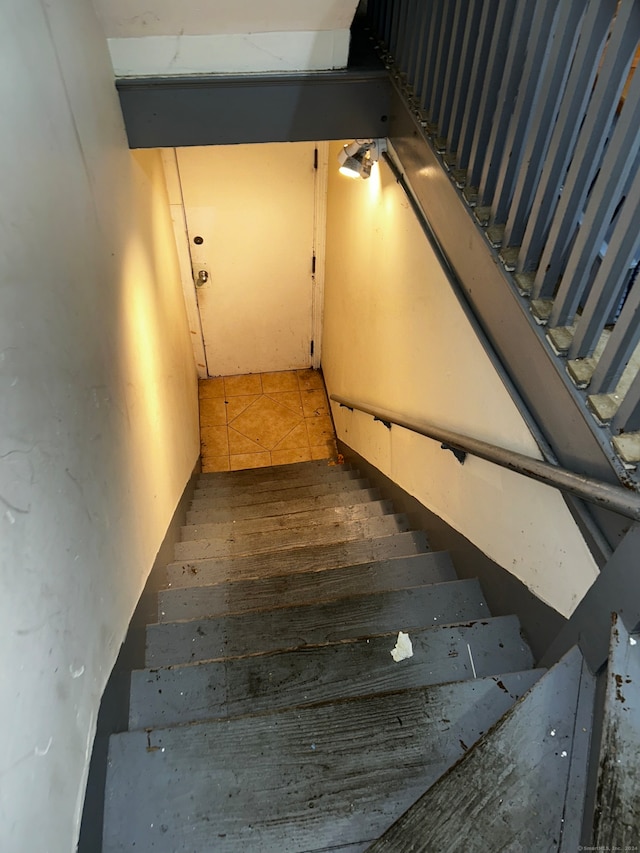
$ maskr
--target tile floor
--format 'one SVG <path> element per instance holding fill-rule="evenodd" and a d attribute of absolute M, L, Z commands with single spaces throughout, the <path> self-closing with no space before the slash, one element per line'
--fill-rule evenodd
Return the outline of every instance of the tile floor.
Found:
<path fill-rule="evenodd" d="M 310 369 L 302 370 L 220 377 L 199 381 L 202 471 L 207 472 L 252 468 L 335 457 L 337 452 L 334 431 L 321 372 Z"/>

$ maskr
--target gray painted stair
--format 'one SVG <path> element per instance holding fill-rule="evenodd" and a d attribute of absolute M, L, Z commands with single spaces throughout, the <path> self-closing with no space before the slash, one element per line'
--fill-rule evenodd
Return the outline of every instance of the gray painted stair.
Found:
<path fill-rule="evenodd" d="M 378 538 L 410 530 L 410 525 L 403 513 L 370 518 L 364 518 L 352 521 L 323 521 L 315 523 L 303 522 L 282 530 L 241 534 L 227 534 L 215 539 L 197 539 L 178 542 L 175 547 L 175 556 L 179 559 L 193 560 L 214 557 L 230 557 L 286 550 L 292 547 L 307 547 L 321 544 L 328 541 L 345 542 L 356 539 Z"/>
<path fill-rule="evenodd" d="M 355 564 L 423 553 L 429 550 L 425 534 L 419 531 L 410 531 L 405 533 L 366 540 L 358 540 L 320 545 L 310 548 L 300 547 L 272 553 L 213 559 L 183 560 L 170 563 L 167 568 L 168 586 L 194 586 L 244 578 L 254 578 L 345 567 Z"/>
<path fill-rule="evenodd" d="M 532 653 L 520 637 L 518 620 L 511 615 L 458 626 L 446 626 L 410 631 L 414 657 L 396 664 L 390 653 L 395 644 L 397 632 L 294 649 L 290 651 L 205 662 L 193 665 L 138 670 L 132 674 L 129 728 L 143 728 L 259 712 L 413 687 L 420 687 L 527 669 L 533 666 Z"/>
<path fill-rule="evenodd" d="M 297 489 L 295 495 L 286 499 L 271 501 L 265 501 L 255 504 L 246 504 L 242 506 L 224 506 L 216 509 L 213 505 L 203 509 L 190 510 L 187 514 L 187 521 L 190 525 L 205 522 L 217 523 L 228 521 L 241 521 L 247 519 L 281 515 L 286 513 L 290 514 L 328 507 L 349 506 L 381 499 L 378 490 L 366 488 L 366 480 L 351 480 L 348 484 L 350 488 L 337 491 L 329 486 L 320 486 L 326 493 L 309 494 L 313 487 L 306 488 L 304 496 L 299 495 Z M 351 488 L 355 484 L 363 484 L 357 488 Z"/>
<path fill-rule="evenodd" d="M 317 603 L 360 593 L 364 590 L 375 592 L 453 581 L 456 577 L 449 554 L 445 552 L 430 552 L 406 557 L 401 557 L 339 568 L 280 575 L 243 581 L 233 581 L 193 587 L 167 589 L 159 593 L 158 622 L 167 622 L 279 607 Z"/>
<path fill-rule="evenodd" d="M 198 481 L 193 498 L 214 497 L 221 498 L 233 493 L 239 495 L 251 493 L 267 492 L 281 488 L 303 487 L 309 485 L 347 483 L 360 478 L 358 472 L 339 468 L 334 468 L 321 471 L 304 471 L 297 474 L 290 474 L 285 478 L 274 473 L 270 473 L 266 475 L 255 475 L 240 482 L 233 478 L 222 478 L 218 481 Z"/>
<path fill-rule="evenodd" d="M 111 736 L 104 827 L 104 853 L 134 849 L 146 853 L 278 853 L 312 851 L 364 852 L 540 679 L 515 616 L 491 617 L 477 580 L 457 580 L 447 554 L 430 552 L 425 534 L 414 530 L 355 471 L 318 462 L 232 473 L 203 475 L 158 601 L 158 623 L 147 625 L 147 668 L 131 673 L 130 731 Z M 400 630 L 410 634 L 414 656 L 396 663 L 390 654 Z"/>
<path fill-rule="evenodd" d="M 235 507 L 252 506 L 260 504 L 309 498 L 330 495 L 336 496 L 338 502 L 344 492 L 350 492 L 359 487 L 366 488 L 367 481 L 363 479 L 345 478 L 324 482 L 291 486 L 283 482 L 278 484 L 277 488 L 261 490 L 237 490 L 227 489 L 225 494 L 216 489 L 209 490 L 206 495 L 199 497 L 195 496 L 192 505 L 193 509 L 207 508 L 227 513 Z"/>
<path fill-rule="evenodd" d="M 593 698 L 594 679 L 588 672 L 578 649 L 574 649 L 540 679 L 530 692 L 512 707 L 491 731 L 487 732 L 472 749 L 435 784 L 377 841 L 368 848 L 371 853 L 457 853 L 461 850 L 581 850 L 575 842 L 576 820 L 567 826 L 565 803 L 572 769 L 578 764 L 583 778 L 586 771 L 589 731 L 574 724 L 582 695 L 585 691 Z M 572 834 L 570 846 L 562 845 L 565 834 Z"/>
<path fill-rule="evenodd" d="M 324 704 L 314 708 L 290 709 L 262 715 L 113 735 L 110 744 L 110 774 L 105 806 L 104 853 L 129 850 L 163 853 L 203 853 L 313 851 L 373 841 L 476 740 L 540 677 L 536 670 Z"/>
<path fill-rule="evenodd" d="M 478 582 L 474 580 L 464 580 L 450 583 L 350 596 L 320 604 L 296 606 L 196 620 L 152 624 L 147 627 L 146 664 L 152 667 L 226 657 L 257 654 L 401 630 L 407 631 L 444 624 L 488 618 L 489 612 Z"/>
<path fill-rule="evenodd" d="M 317 526 L 325 523 L 338 522 L 352 522 L 374 517 L 393 514 L 392 502 L 379 500 L 349 505 L 330 506 L 292 513 L 272 515 L 264 517 L 222 522 L 190 523 L 183 527 L 181 533 L 183 541 L 199 539 L 227 539 L 232 536 L 236 538 L 258 533 L 272 532 L 300 527 Z"/>

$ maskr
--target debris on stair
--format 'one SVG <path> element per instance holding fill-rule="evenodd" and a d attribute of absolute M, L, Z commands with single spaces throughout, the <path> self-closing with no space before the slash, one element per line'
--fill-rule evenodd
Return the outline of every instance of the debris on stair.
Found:
<path fill-rule="evenodd" d="M 413 655 L 413 649 L 411 640 L 408 634 L 400 631 L 398 637 L 395 647 L 390 653 L 396 663 L 414 656 Z"/>

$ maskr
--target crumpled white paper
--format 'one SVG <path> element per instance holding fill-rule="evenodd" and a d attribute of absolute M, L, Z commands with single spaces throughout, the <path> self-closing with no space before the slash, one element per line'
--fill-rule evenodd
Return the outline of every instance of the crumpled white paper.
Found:
<path fill-rule="evenodd" d="M 407 633 L 399 632 L 396 644 L 390 653 L 396 663 L 413 656 L 413 651 L 411 639 Z"/>

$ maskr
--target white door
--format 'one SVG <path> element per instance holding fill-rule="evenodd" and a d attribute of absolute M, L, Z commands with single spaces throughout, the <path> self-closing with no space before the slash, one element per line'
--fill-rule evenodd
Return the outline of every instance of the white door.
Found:
<path fill-rule="evenodd" d="M 312 365 L 315 178 L 314 142 L 180 148 L 176 152 L 198 300 L 209 376 L 303 369 Z"/>

